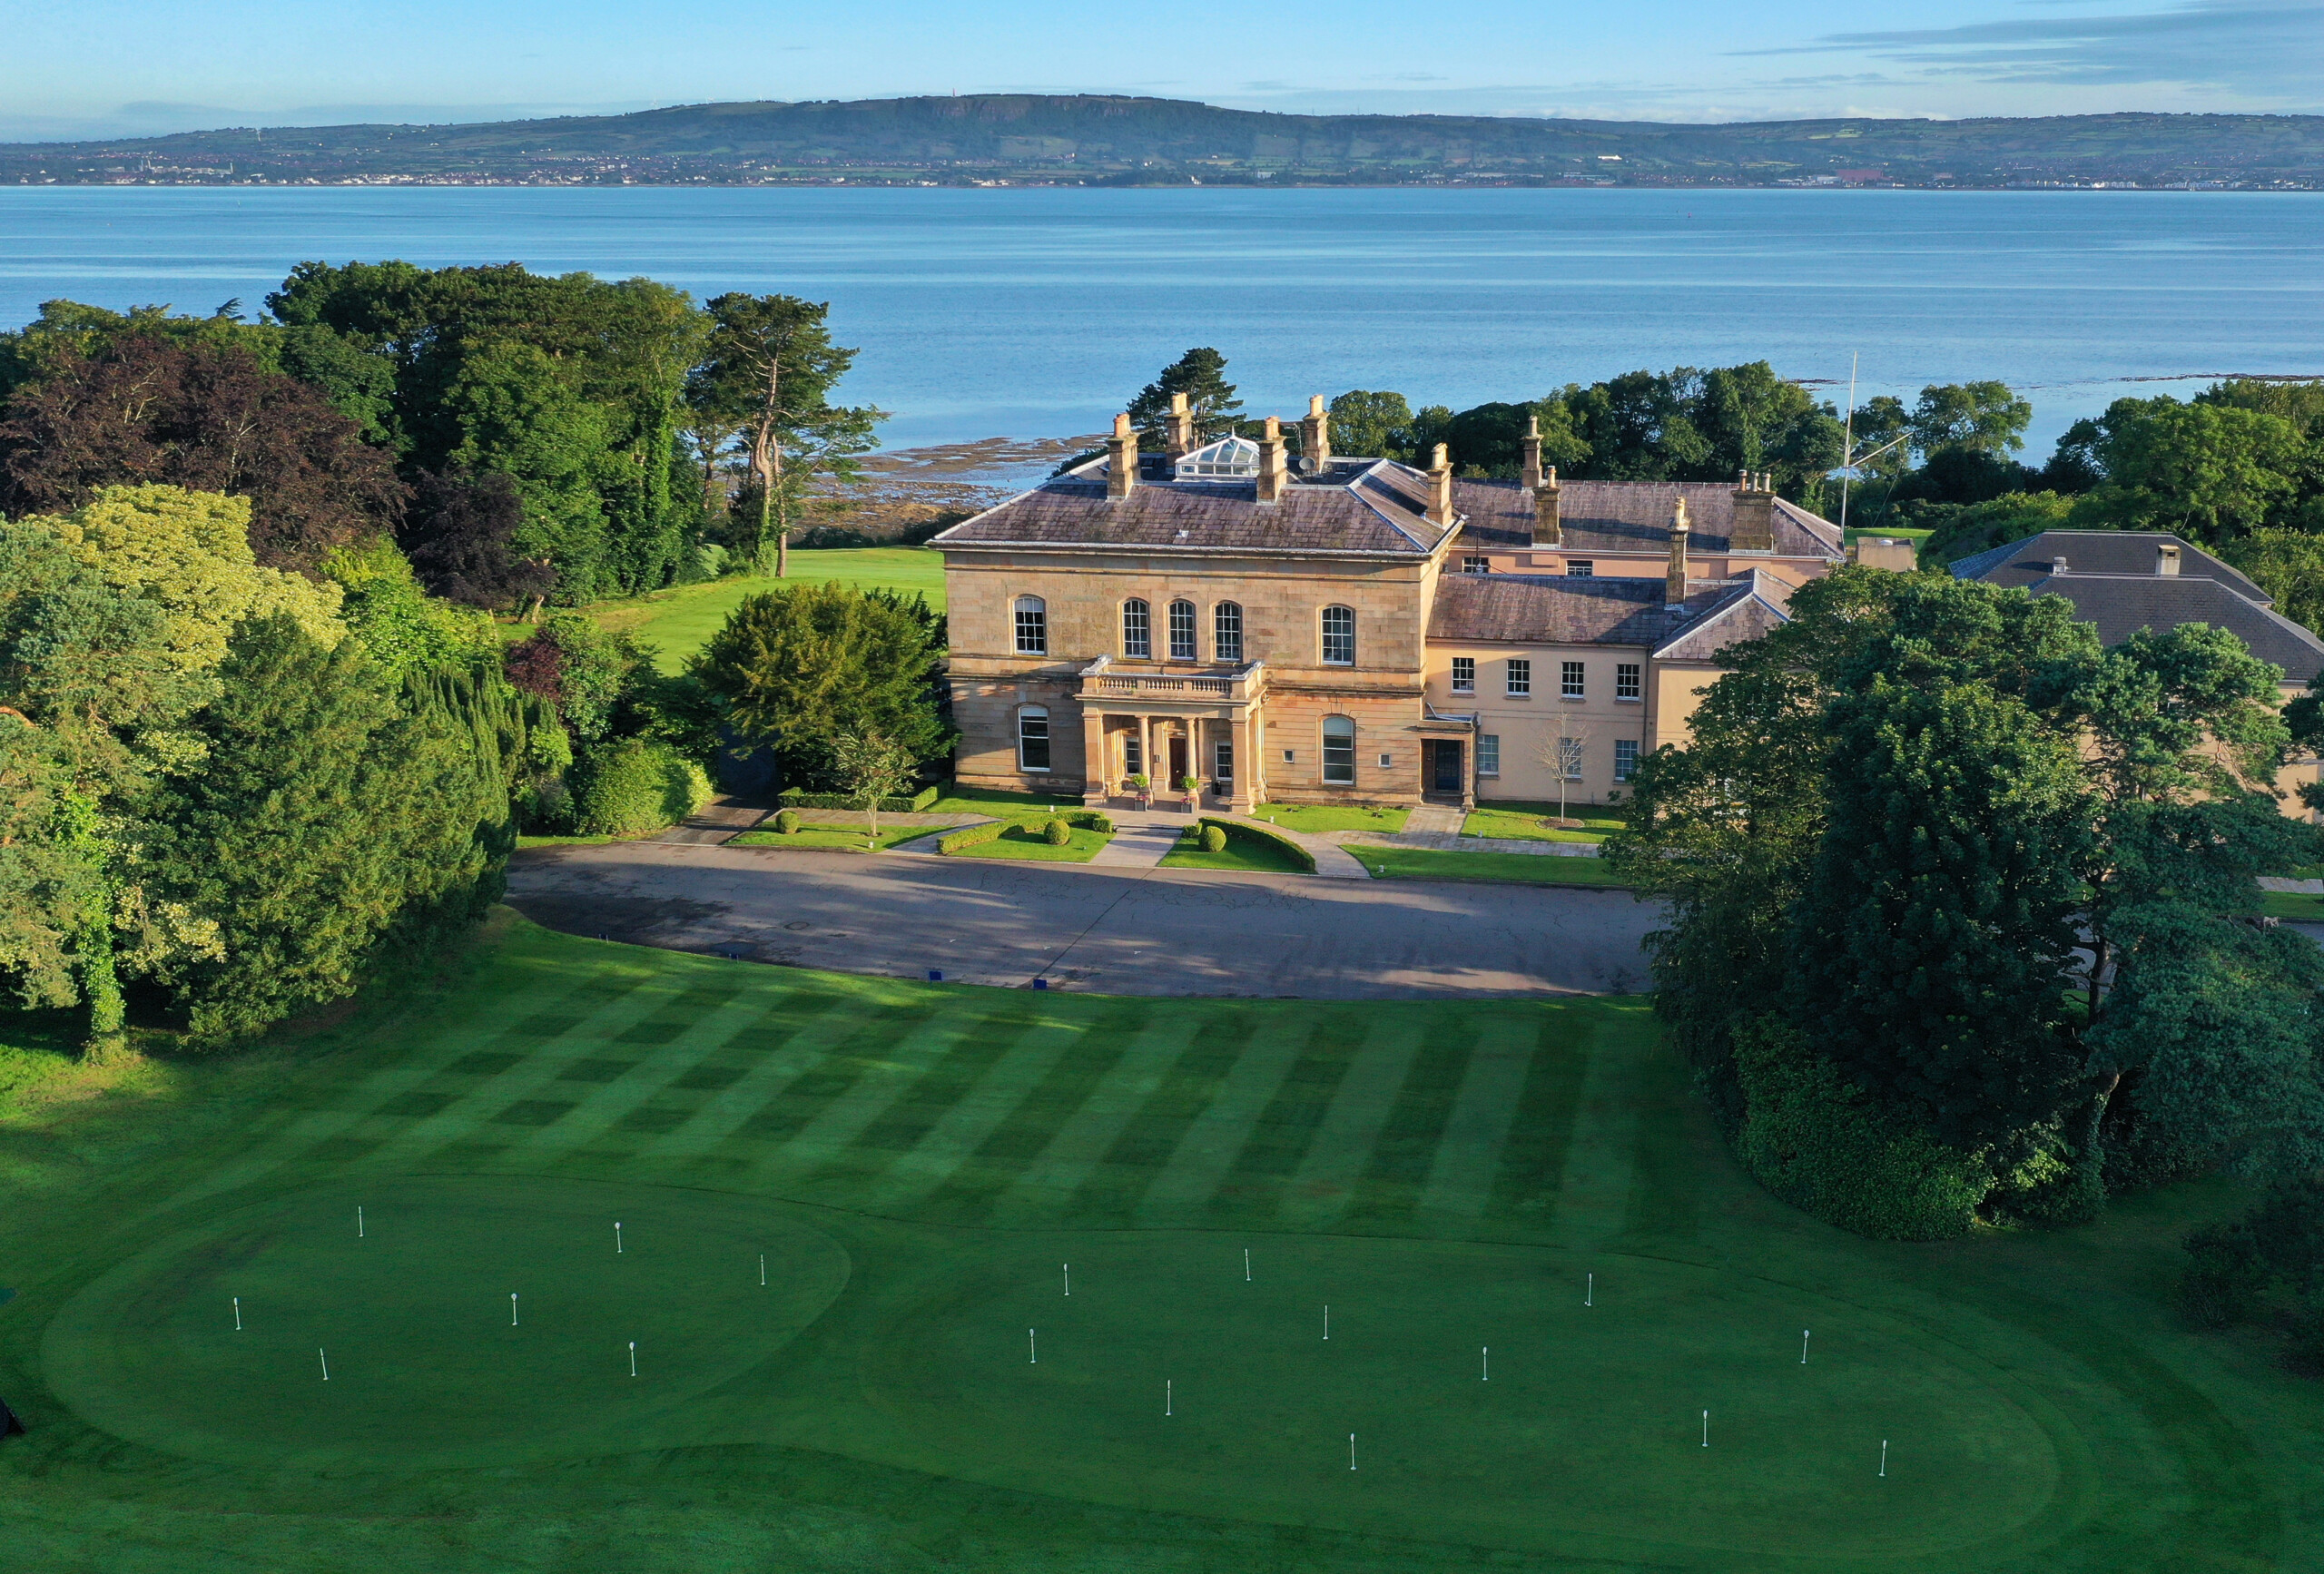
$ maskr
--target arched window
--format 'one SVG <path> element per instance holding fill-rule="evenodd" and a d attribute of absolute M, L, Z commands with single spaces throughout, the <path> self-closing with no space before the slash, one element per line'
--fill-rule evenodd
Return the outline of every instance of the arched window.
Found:
<path fill-rule="evenodd" d="M 1350 717 L 1334 715 L 1324 718 L 1322 724 L 1322 780 L 1325 785 L 1354 785 L 1355 782 L 1355 724 Z"/>
<path fill-rule="evenodd" d="M 1169 653 L 1170 660 L 1190 662 L 1197 659 L 1196 607 L 1191 602 L 1181 599 L 1171 603 L 1168 609 Z"/>
<path fill-rule="evenodd" d="M 1018 748 L 1020 770 L 1030 772 L 1046 772 L 1051 769 L 1051 750 L 1049 714 L 1044 706 L 1024 706 L 1018 713 Z"/>
<path fill-rule="evenodd" d="M 1148 603 L 1142 599 L 1131 599 L 1124 604 L 1123 614 L 1122 649 L 1125 657 L 1144 659 L 1151 656 L 1150 611 Z"/>
<path fill-rule="evenodd" d="M 1220 663 L 1243 661 L 1243 613 L 1239 604 L 1223 601 L 1216 605 L 1214 613 L 1214 659 Z"/>
<path fill-rule="evenodd" d="M 1014 609 L 1016 654 L 1024 655 L 1046 655 L 1049 650 L 1047 635 L 1045 602 L 1039 597 L 1028 595 L 1016 599 Z"/>
<path fill-rule="evenodd" d="M 1355 615 L 1352 608 L 1343 605 L 1325 606 L 1321 615 L 1322 638 L 1322 659 L 1324 664 L 1353 665 L 1355 662 Z"/>

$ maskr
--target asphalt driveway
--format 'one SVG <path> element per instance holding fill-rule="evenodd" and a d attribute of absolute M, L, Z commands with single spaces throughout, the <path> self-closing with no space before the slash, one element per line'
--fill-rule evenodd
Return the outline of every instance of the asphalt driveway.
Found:
<path fill-rule="evenodd" d="M 1045 976 L 1054 987 L 1127 995 L 1367 999 L 1637 991 L 1648 983 L 1640 939 L 1658 922 L 1658 910 L 1623 891 L 1406 880 L 1343 880 L 1170 870 L 1124 872 L 986 861 L 640 842 L 528 850 L 511 861 L 507 901 L 534 920 L 557 930 L 676 949 L 727 953 L 786 965 L 919 979 L 937 969 L 950 980 L 1017 987 Z"/>

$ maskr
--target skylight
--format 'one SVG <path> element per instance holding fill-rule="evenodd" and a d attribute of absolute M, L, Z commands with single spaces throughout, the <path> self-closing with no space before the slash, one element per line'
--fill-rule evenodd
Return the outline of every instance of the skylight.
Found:
<path fill-rule="evenodd" d="M 1258 444 L 1249 439 L 1229 436 L 1188 452 L 1176 461 L 1173 478 L 1178 481 L 1218 481 L 1256 478 L 1258 473 Z"/>

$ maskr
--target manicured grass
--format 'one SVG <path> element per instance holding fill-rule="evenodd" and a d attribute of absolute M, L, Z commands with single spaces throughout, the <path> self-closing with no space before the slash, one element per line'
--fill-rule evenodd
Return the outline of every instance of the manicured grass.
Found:
<path fill-rule="evenodd" d="M 745 831 L 733 839 L 727 845 L 783 848 L 797 851 L 862 851 L 869 839 L 881 850 L 922 837 L 942 833 L 943 827 L 883 824 L 875 839 L 870 838 L 866 827 L 807 822 L 788 835 L 768 827 Z"/>
<path fill-rule="evenodd" d="M 1563 818 L 1581 822 L 1577 829 L 1553 827 L 1544 821 L 1560 817 L 1556 802 L 1510 802 L 1482 803 L 1464 819 L 1462 834 L 1500 839 L 1594 843 L 1626 825 L 1621 806 L 1568 804 Z"/>
<path fill-rule="evenodd" d="M 1042 840 L 1039 821 L 1029 821 L 1009 827 L 994 839 L 959 850 L 949 856 L 1036 861 L 1086 863 L 1110 841 L 1112 833 L 1078 828 L 1070 828 L 1067 843 L 1053 847 Z"/>
<path fill-rule="evenodd" d="M 2293 892 L 2262 891 L 2260 895 L 2260 910 L 2263 915 L 2287 920 L 2305 922 L 2324 922 L 2324 897 Z"/>
<path fill-rule="evenodd" d="M 1256 834 L 1229 837 L 1223 851 L 1213 852 L 1182 841 L 1162 859 L 1162 867 L 1228 871 L 1252 872 L 1307 874 L 1312 871 L 1287 850 L 1263 836 Z"/>
<path fill-rule="evenodd" d="M 734 575 L 699 585 L 677 586 L 639 597 L 595 604 L 584 609 L 606 629 L 630 634 L 656 649 L 655 664 L 664 672 L 674 673 L 713 635 L 741 601 L 784 584 L 769 576 Z M 936 611 L 945 608 L 942 554 L 925 547 L 879 547 L 791 552 L 788 583 L 818 584 L 832 581 L 860 588 L 883 586 L 924 595 Z"/>
<path fill-rule="evenodd" d="M 1257 805 L 1251 816 L 1303 834 L 1339 831 L 1364 831 L 1393 834 L 1403 830 L 1410 810 L 1400 806 L 1369 807 L 1307 804 L 1268 804 Z"/>
<path fill-rule="evenodd" d="M 946 788 L 940 796 L 924 812 L 934 813 L 971 813 L 997 818 L 1009 818 L 1044 813 L 1055 808 L 1081 808 L 1080 797 L 1059 797 L 1004 792 L 954 784 Z"/>
<path fill-rule="evenodd" d="M 1614 877 L 1602 858 L 1516 853 L 1448 851 L 1363 844 L 1345 849 L 1367 865 L 1377 877 L 1394 879 L 1481 880 L 1534 884 L 1600 886 L 1628 890 L 1624 882 Z"/>
<path fill-rule="evenodd" d="M 595 835 L 521 835 L 516 840 L 518 850 L 543 847 L 569 846 L 601 846 L 618 842 L 648 839 L 646 836 L 598 834 Z"/>
<path fill-rule="evenodd" d="M 901 983 L 637 949 L 547 933 L 505 916 L 468 955 L 395 979 L 350 1013 L 243 1056 L 178 1062 L 49 1099 L 0 1094 L 0 1388 L 32 1430 L 0 1445 L 0 1525 L 11 1568 L 94 1574 L 315 1569 L 387 1574 L 443 1569 L 1002 1571 L 1679 1569 L 1713 1574 L 2078 1574 L 2312 1568 L 2324 1390 L 2249 1346 L 2181 1330 L 2165 1303 L 2178 1236 L 2241 1201 L 2214 1185 L 2125 1203 L 2100 1227 L 1922 1246 L 1858 1243 L 1780 1207 L 1738 1174 L 1642 1000 L 1537 998 L 1374 1002 L 1143 999 Z"/>

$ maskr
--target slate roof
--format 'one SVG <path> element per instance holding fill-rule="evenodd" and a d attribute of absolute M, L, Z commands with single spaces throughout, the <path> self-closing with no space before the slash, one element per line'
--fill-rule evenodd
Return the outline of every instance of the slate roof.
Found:
<path fill-rule="evenodd" d="M 1599 553 L 1660 556 L 1667 553 L 1674 503 L 1683 497 L 1689 508 L 1691 551 L 1725 554 L 1730 550 L 1734 502 L 1733 484 L 1563 480 L 1560 487 L 1561 550 L 1576 554 Z M 1481 548 L 1524 549 L 1531 546 L 1534 513 L 1531 493 L 1517 481 L 1455 480 L 1454 511 L 1468 517 L 1461 545 Z M 1779 497 L 1772 508 L 1775 556 L 1844 561 L 1839 527 Z"/>
<path fill-rule="evenodd" d="M 1954 562 L 1950 570 L 1957 577 L 2024 588 L 2051 575 L 2053 558 L 2065 558 L 2070 573 L 2154 577 L 2157 546 L 2175 544 L 2181 547 L 2181 576 L 2217 580 L 2259 605 L 2272 605 L 2272 599 L 2256 583 L 2214 556 L 2169 533 L 2053 530 Z"/>
<path fill-rule="evenodd" d="M 1428 635 L 1431 641 L 1545 644 L 1610 644 L 1647 647 L 1666 659 L 1699 660 L 1728 644 L 1756 636 L 1784 622 L 1787 586 L 1756 569 L 1734 579 L 1696 583 L 1679 609 L 1664 605 L 1665 581 L 1648 577 L 1576 578 L 1547 575 L 1445 575 L 1439 581 Z"/>
<path fill-rule="evenodd" d="M 2258 657 L 2282 668 L 2288 680 L 2303 684 L 2324 669 L 2324 639 L 2273 610 L 2270 597 L 2249 578 L 2214 556 L 2167 532 L 2052 531 L 1955 562 L 1950 569 L 1956 577 L 2026 589 L 2034 595 L 2064 595 L 2073 601 L 2082 620 L 2094 625 L 2104 645 L 2117 644 L 2142 628 L 2163 631 L 2197 622 L 2234 633 Z M 2155 573 L 2156 548 L 2165 544 L 2180 546 L 2181 570 L 2174 575 Z M 2053 572 L 2056 558 L 2066 559 L 2066 574 Z"/>
<path fill-rule="evenodd" d="M 1427 520 L 1428 484 L 1423 473 L 1390 460 L 1337 459 L 1319 477 L 1295 474 L 1276 504 L 1260 505 L 1254 481 L 1174 481 L 1164 457 L 1142 456 L 1139 483 L 1122 499 L 1107 498 L 1108 459 L 1096 458 L 936 536 L 931 544 L 940 549 L 1039 546 L 1134 549 L 1142 552 L 1330 554 L 1425 557 L 1451 533 Z"/>

